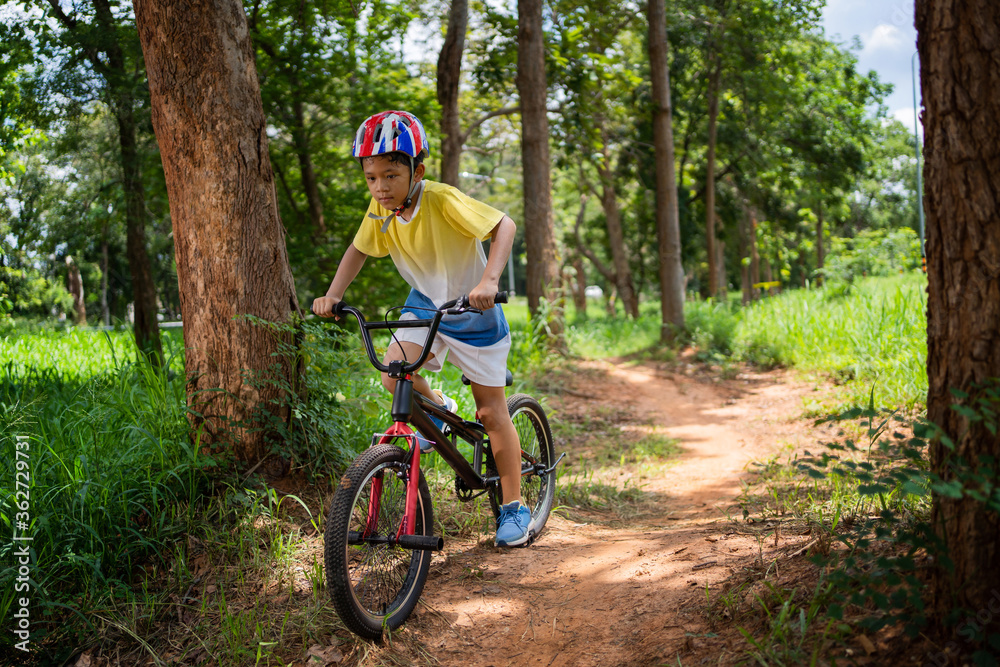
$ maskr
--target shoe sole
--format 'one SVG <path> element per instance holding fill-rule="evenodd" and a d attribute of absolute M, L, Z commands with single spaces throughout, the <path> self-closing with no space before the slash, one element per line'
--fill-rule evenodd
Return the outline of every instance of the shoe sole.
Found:
<path fill-rule="evenodd" d="M 538 534 L 529 530 L 527 534 L 520 540 L 509 542 L 503 542 L 495 541 L 494 546 L 497 547 L 504 547 L 508 548 L 525 547 L 529 545 Z"/>

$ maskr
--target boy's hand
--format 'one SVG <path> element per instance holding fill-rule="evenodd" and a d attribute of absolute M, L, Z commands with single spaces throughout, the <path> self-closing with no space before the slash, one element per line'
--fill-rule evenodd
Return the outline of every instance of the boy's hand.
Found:
<path fill-rule="evenodd" d="M 469 294 L 469 302 L 472 307 L 482 310 L 487 310 L 494 307 L 494 300 L 497 293 L 499 291 L 497 283 L 489 281 L 483 281 L 476 286 Z"/>
<path fill-rule="evenodd" d="M 321 317 L 327 318 L 333 316 L 333 309 L 341 299 L 337 299 L 329 296 L 323 296 L 314 300 L 312 307 L 312 312 Z"/>

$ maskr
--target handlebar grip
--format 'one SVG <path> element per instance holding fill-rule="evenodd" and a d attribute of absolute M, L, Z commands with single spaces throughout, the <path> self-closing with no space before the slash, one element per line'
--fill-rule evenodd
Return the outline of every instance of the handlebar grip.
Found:
<path fill-rule="evenodd" d="M 333 311 L 333 315 L 336 317 L 340 317 L 344 315 L 348 306 L 345 301 L 341 300 L 334 306 Z"/>
<path fill-rule="evenodd" d="M 495 304 L 501 304 L 508 303 L 508 291 L 501 291 L 496 294 L 494 301 Z"/>

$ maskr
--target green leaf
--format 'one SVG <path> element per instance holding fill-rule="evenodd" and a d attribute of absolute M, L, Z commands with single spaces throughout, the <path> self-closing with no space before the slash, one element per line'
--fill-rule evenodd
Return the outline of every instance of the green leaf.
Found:
<path fill-rule="evenodd" d="M 955 480 L 948 482 L 939 482 L 932 484 L 932 490 L 938 495 L 954 499 L 961 499 L 963 494 L 962 493 L 963 488 L 961 482 Z"/>

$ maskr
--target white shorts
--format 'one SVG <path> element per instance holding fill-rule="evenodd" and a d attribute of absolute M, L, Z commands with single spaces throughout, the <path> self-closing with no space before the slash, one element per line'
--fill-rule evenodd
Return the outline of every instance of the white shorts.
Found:
<path fill-rule="evenodd" d="M 495 344 L 485 347 L 477 347 L 438 332 L 431 348 L 432 356 L 421 369 L 436 373 L 441 370 L 444 362 L 450 353 L 450 361 L 456 366 L 461 369 L 468 379 L 477 384 L 490 387 L 504 387 L 506 383 L 507 360 L 511 344 L 511 338 L 509 333 Z M 423 348 L 430 328 L 419 328 L 402 328 L 394 331 L 395 336 L 394 340 L 414 343 Z M 403 313 L 400 320 L 419 319 L 414 313 Z"/>

